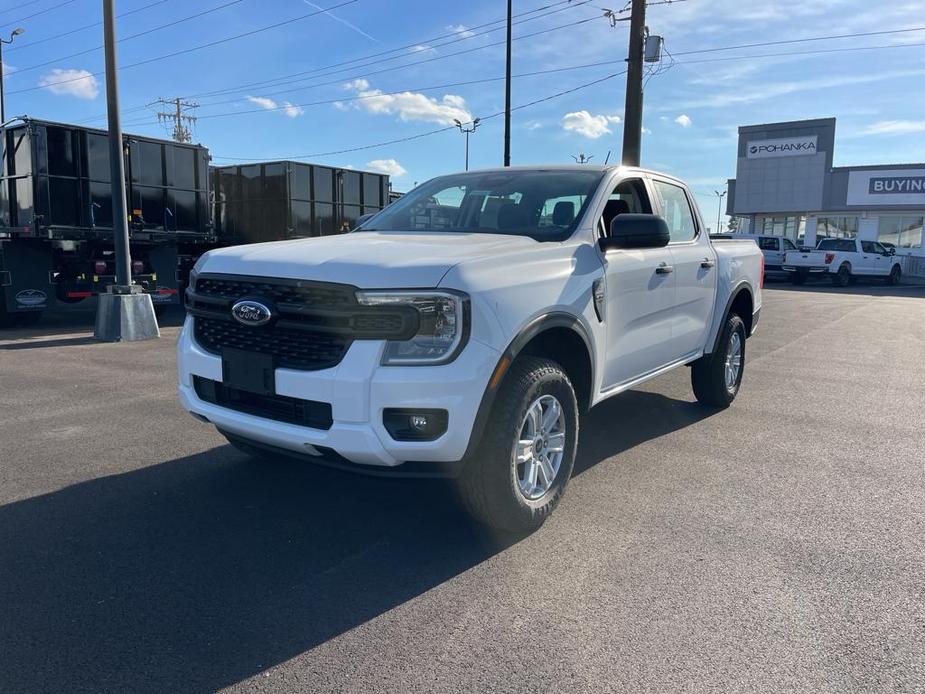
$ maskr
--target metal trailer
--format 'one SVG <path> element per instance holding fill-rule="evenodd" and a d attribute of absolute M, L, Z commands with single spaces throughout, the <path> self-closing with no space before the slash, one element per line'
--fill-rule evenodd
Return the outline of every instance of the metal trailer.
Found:
<path fill-rule="evenodd" d="M 54 302 L 75 303 L 106 290 L 115 280 L 108 133 L 103 130 L 28 118 L 0 130 L 2 169 L 0 173 L 0 324 L 36 322 L 44 309 Z M 194 258 L 215 239 L 209 215 L 208 150 L 202 146 L 125 134 L 126 181 L 133 280 L 151 294 L 157 310 L 179 301 L 182 258 Z"/>
<path fill-rule="evenodd" d="M 212 167 L 213 218 L 218 244 L 222 246 L 344 233 L 352 228 L 360 216 L 380 210 L 389 203 L 389 176 L 383 174 L 288 161 L 275 161 L 245 165 Z"/>

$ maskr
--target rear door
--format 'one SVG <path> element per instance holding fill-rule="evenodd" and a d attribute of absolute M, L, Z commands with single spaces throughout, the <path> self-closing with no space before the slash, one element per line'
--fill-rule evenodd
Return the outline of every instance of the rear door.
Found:
<path fill-rule="evenodd" d="M 676 294 L 671 323 L 671 362 L 703 349 L 712 319 L 717 277 L 716 257 L 707 235 L 703 232 L 692 201 L 684 187 L 675 181 L 653 177 L 652 181 L 660 214 L 667 222 L 671 237 L 670 248 L 675 277 Z"/>
<path fill-rule="evenodd" d="M 614 249 L 603 255 L 605 290 L 606 357 L 602 384 L 604 390 L 619 386 L 654 371 L 672 361 L 671 321 L 675 302 L 675 273 L 670 269 L 673 261 L 670 247 L 637 249 Z M 631 175 L 616 183 L 598 221 L 599 234 L 609 234 L 610 221 L 621 213 L 652 213 L 651 196 L 644 179 L 638 175 Z"/>

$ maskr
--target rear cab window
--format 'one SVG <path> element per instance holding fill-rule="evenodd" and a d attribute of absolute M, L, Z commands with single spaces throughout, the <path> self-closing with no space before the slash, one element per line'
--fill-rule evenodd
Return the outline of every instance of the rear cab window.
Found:
<path fill-rule="evenodd" d="M 856 251 L 855 241 L 842 239 L 823 239 L 817 246 L 817 250 L 829 251 L 852 252 Z"/>

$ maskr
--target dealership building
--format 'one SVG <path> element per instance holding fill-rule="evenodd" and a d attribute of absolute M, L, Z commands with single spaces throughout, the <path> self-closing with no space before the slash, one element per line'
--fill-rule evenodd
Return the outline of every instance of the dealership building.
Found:
<path fill-rule="evenodd" d="M 891 164 L 843 167 L 832 167 L 836 120 L 831 118 L 739 127 L 736 178 L 728 182 L 727 214 L 739 218 L 739 230 L 743 232 L 782 235 L 801 245 L 814 246 L 821 238 L 856 238 L 892 244 L 903 261 L 905 275 L 925 276 L 925 247 L 923 243 L 923 222 L 925 218 L 925 164 Z"/>

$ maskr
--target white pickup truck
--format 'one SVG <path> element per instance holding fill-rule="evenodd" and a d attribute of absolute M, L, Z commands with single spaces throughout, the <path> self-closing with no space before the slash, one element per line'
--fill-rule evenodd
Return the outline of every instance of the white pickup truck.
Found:
<path fill-rule="evenodd" d="M 745 366 L 745 341 L 755 329 L 761 305 L 762 256 L 753 241 L 710 241 L 689 189 L 674 177 L 636 168 L 583 166 L 486 170 L 439 177 L 421 185 L 346 235 L 227 248 L 209 252 L 196 263 L 187 296 L 188 315 L 178 341 L 179 395 L 183 406 L 199 420 L 210 422 L 236 446 L 250 453 L 288 455 L 362 472 L 456 476 L 464 500 L 477 518 L 502 530 L 523 531 L 538 527 L 560 501 L 573 469 L 581 411 L 671 369 L 689 364 L 696 398 L 710 407 L 728 407 L 739 390 Z"/>
<path fill-rule="evenodd" d="M 835 286 L 845 287 L 857 277 L 879 277 L 894 285 L 900 283 L 902 272 L 900 259 L 895 257 L 895 251 L 875 241 L 852 239 L 821 239 L 814 250 L 801 250 L 789 251 L 785 254 L 782 270 L 789 273 L 794 284 L 801 285 L 812 275 L 828 275 Z"/>

